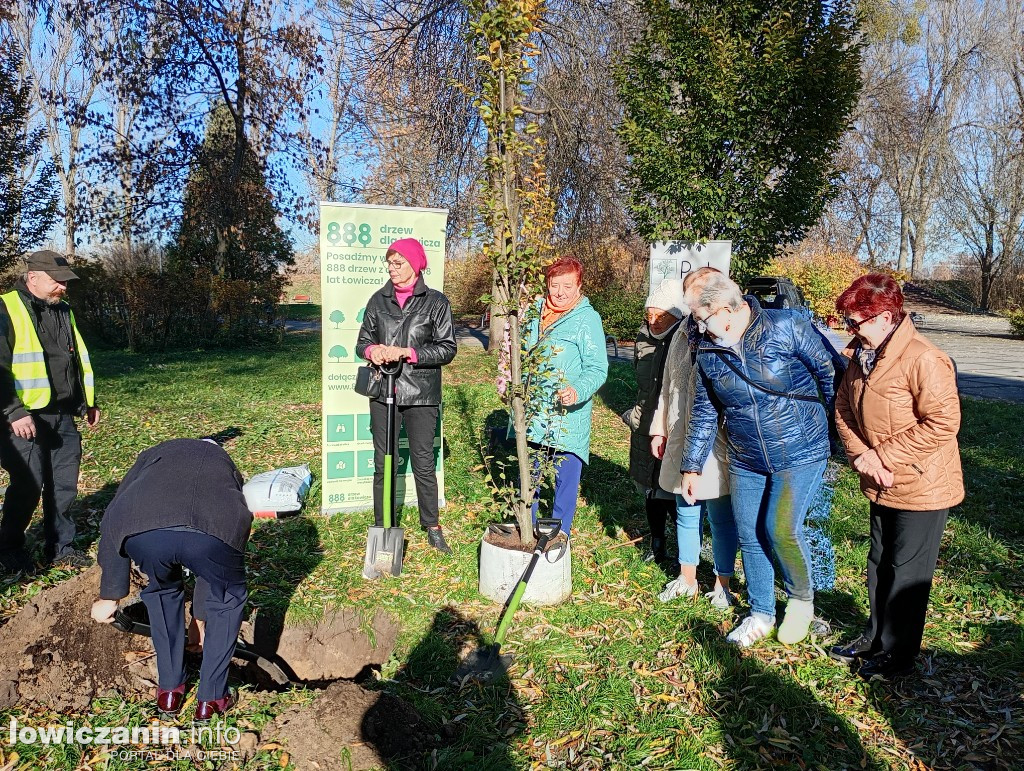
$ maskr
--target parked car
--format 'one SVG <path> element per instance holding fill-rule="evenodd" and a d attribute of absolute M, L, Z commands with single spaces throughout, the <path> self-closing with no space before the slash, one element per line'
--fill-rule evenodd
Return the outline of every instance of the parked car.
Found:
<path fill-rule="evenodd" d="M 751 280 L 747 285 L 745 292 L 756 297 L 763 308 L 803 310 L 810 314 L 803 294 L 799 287 L 790 279 L 783 277 L 761 276 Z"/>

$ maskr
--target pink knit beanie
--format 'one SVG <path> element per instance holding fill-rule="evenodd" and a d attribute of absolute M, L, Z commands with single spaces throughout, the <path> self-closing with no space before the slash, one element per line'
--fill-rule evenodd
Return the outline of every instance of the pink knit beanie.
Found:
<path fill-rule="evenodd" d="M 411 238 L 405 238 L 393 242 L 387 251 L 395 251 L 407 260 L 417 275 L 421 274 L 427 266 L 427 257 L 424 249 L 422 245 L 417 239 Z"/>

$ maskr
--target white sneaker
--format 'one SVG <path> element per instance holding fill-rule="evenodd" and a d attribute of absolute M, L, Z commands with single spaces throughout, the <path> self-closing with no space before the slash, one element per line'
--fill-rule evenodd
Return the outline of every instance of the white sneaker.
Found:
<path fill-rule="evenodd" d="M 664 603 L 668 602 L 678 597 L 688 597 L 692 599 L 698 596 L 699 592 L 699 586 L 695 583 L 687 583 L 684 578 L 680 577 L 669 582 L 664 589 L 658 596 L 659 600 Z"/>
<path fill-rule="evenodd" d="M 713 607 L 724 610 L 732 607 L 735 603 L 735 599 L 730 590 L 718 584 L 713 591 L 705 593 L 705 596 Z"/>
<path fill-rule="evenodd" d="M 773 624 L 761 616 L 753 613 L 744 619 L 742 623 L 728 634 L 727 641 L 744 648 L 749 647 L 759 640 L 767 636 L 772 630 Z"/>
<path fill-rule="evenodd" d="M 813 601 L 807 601 L 791 599 L 787 603 L 783 620 L 778 628 L 777 639 L 785 645 L 793 645 L 803 640 L 807 635 L 814 616 L 814 610 Z"/>

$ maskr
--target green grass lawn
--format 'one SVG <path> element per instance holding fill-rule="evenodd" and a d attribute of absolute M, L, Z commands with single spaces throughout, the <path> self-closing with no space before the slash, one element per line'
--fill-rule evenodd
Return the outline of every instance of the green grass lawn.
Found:
<path fill-rule="evenodd" d="M 627 475 L 628 432 L 616 415 L 631 403 L 634 384 L 629 366 L 613 365 L 595 410 L 592 464 L 585 471 L 573 550 L 573 596 L 560 607 L 519 610 L 505 647 L 517 655 L 509 684 L 455 688 L 447 684 L 462 648 L 494 633 L 499 608 L 477 595 L 477 549 L 484 525 L 496 515 L 483 471 L 482 426 L 499 406 L 492 384 L 493 361 L 484 353 L 463 351 L 445 373 L 447 507 L 441 518 L 456 554 L 447 559 L 429 549 L 419 529 L 410 525 L 403 576 L 373 584 L 360 579 L 369 515 L 319 516 L 319 486 L 314 484 L 305 517 L 257 524 L 250 546 L 251 605 L 310 619 L 337 605 L 392 612 L 403 624 L 398 648 L 374 684 L 413 702 L 439 736 L 439 749 L 405 767 L 497 770 L 558 767 L 579 769 L 854 768 L 1014 768 L 1024 756 L 1021 695 L 1024 690 L 1024 537 L 1021 512 L 1024 507 L 1024 406 L 965 400 L 961 441 L 969 496 L 950 518 L 932 597 L 921 676 L 898 686 L 862 683 L 823 654 L 827 646 L 859 631 L 866 612 L 867 505 L 848 470 L 839 481 L 830 528 L 836 545 L 839 578 L 836 590 L 819 595 L 819 611 L 837 631 L 788 649 L 772 640 L 744 653 L 723 642 L 736 617 L 702 602 L 661 604 L 655 597 L 667 579 L 628 542 L 644 531 L 642 503 Z M 95 528 L 113 489 L 141 449 L 168 438 L 242 429 L 229 450 L 245 474 L 306 461 L 320 475 L 319 336 L 290 335 L 279 349 L 142 355 L 98 352 L 94 357 L 105 418 L 86 439 L 78 518 Z M 136 767 L 70 745 L 48 753 L 20 746 L 23 768 Z M 249 695 L 229 717 L 233 726 L 259 728 L 291 704 L 309 702 L 312 692 Z M 93 703 L 94 725 L 149 721 L 149 704 L 106 698 Z M 34 594 L 68 574 L 52 570 L 29 583 L 0 586 L 2 613 L 12 614 Z M 263 751 L 246 768 L 279 768 L 280 750 Z M 35 711 L 33 721 L 66 719 Z M 707 585 L 711 570 L 703 564 L 699 578 Z M 0 727 L 16 715 L 0 713 Z"/>
<path fill-rule="evenodd" d="M 299 321 L 321 321 L 322 306 L 317 303 L 311 302 L 309 303 L 282 303 L 279 307 L 280 314 L 283 319 Z"/>

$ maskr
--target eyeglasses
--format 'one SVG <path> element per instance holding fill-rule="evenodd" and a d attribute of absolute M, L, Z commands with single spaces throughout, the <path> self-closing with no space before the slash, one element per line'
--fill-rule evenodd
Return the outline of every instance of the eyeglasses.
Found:
<path fill-rule="evenodd" d="M 714 317 L 727 308 L 727 306 L 723 306 L 713 312 L 703 319 L 695 318 L 698 330 L 702 334 L 707 331 L 707 322 Z"/>
<path fill-rule="evenodd" d="M 385 264 L 388 270 L 398 270 L 408 264 L 405 260 L 401 261 L 385 261 Z"/>
<path fill-rule="evenodd" d="M 862 325 L 876 318 L 886 311 L 882 311 L 862 320 L 858 321 L 848 317 L 844 317 L 843 321 L 846 328 L 855 332 L 859 332 Z"/>

